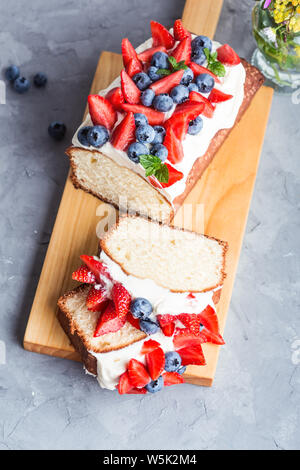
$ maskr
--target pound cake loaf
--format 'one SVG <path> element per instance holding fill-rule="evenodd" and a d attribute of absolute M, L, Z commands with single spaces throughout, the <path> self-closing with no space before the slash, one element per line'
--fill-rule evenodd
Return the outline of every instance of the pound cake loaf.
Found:
<path fill-rule="evenodd" d="M 124 67 L 120 75 L 108 88 L 88 97 L 89 114 L 74 136 L 72 146 L 67 149 L 72 171 L 71 177 L 75 187 L 82 189 L 126 212 L 136 213 L 159 221 L 168 222 L 201 176 L 232 129 L 240 119 L 264 81 L 262 74 L 254 67 L 239 57 L 229 45 L 222 45 L 204 36 L 195 36 L 184 29 L 181 20 L 177 20 L 170 31 L 155 21 L 151 22 L 152 37 L 135 50 L 127 38 L 122 41 L 122 51 Z"/>
<path fill-rule="evenodd" d="M 81 259 L 85 263 L 73 273 L 73 279 L 82 283 L 78 288 L 62 296 L 58 302 L 59 309 L 58 318 L 64 330 L 80 355 L 87 371 L 97 377 L 101 387 L 113 390 L 117 388 L 120 393 L 154 393 L 164 386 L 183 382 L 183 374 L 188 364 L 206 365 L 201 344 L 208 342 L 221 345 L 225 343 L 220 333 L 215 305 L 218 301 L 225 276 L 226 243 L 216 239 L 134 216 L 123 216 L 100 242 L 100 257 L 83 255 Z"/>

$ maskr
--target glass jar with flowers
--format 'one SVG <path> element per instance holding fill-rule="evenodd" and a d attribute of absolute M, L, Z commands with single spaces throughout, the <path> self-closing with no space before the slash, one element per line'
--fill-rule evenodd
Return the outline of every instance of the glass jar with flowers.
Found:
<path fill-rule="evenodd" d="M 300 0 L 256 0 L 256 4 L 253 10 L 253 34 L 258 46 L 253 55 L 252 60 L 253 65 L 259 68 L 272 85 L 280 91 L 292 91 L 300 86 Z"/>

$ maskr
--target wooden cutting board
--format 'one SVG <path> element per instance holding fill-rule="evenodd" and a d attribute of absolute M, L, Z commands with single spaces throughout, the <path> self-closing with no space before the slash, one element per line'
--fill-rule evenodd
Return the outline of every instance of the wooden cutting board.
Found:
<path fill-rule="evenodd" d="M 225 283 L 218 309 L 221 327 L 223 332 L 229 306 L 253 189 L 270 108 L 273 90 L 264 86 L 257 94 L 242 120 L 236 127 L 200 180 L 186 200 L 194 208 L 201 203 L 203 210 L 203 219 L 191 214 L 188 228 L 205 233 L 228 241 L 230 246 L 227 263 L 228 276 Z M 75 190 L 68 177 L 66 184 L 42 271 L 25 334 L 24 343 L 25 350 L 76 360 L 80 360 L 59 324 L 56 317 L 57 308 L 56 304 L 58 297 L 77 284 L 71 280 L 71 273 L 80 263 L 79 254 L 93 254 L 97 252 L 98 240 L 96 229 L 98 234 L 103 230 L 101 222 L 107 216 L 116 217 L 116 210 L 80 190 Z M 205 34 L 213 38 L 222 6 L 222 0 L 188 0 L 184 9 L 183 20 L 185 27 L 197 34 Z M 90 93 L 96 93 L 107 86 L 119 73 L 122 67 L 121 55 L 103 51 L 99 61 Z M 194 366 L 187 367 L 186 380 L 194 384 L 210 386 L 214 378 L 220 347 L 208 344 L 203 346 L 207 362 L 206 367 Z M 175 217 L 175 224 L 180 226 L 181 212 Z"/>

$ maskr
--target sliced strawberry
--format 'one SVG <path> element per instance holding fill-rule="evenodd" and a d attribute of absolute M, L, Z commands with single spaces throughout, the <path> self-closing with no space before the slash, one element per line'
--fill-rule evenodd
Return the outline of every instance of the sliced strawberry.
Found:
<path fill-rule="evenodd" d="M 174 44 L 174 38 L 172 35 L 164 26 L 157 22 L 153 21 L 150 22 L 151 26 L 151 29 L 153 41 L 153 45 L 154 47 L 159 46 L 163 46 L 167 48 L 165 49 L 169 49 L 173 48 Z"/>
<path fill-rule="evenodd" d="M 191 346 L 196 346 L 201 344 L 201 343 L 200 339 L 198 334 L 198 336 L 194 334 L 186 328 L 176 328 L 175 333 L 173 340 L 173 343 L 176 350 L 180 350 L 182 348 L 187 348 Z"/>
<path fill-rule="evenodd" d="M 174 184 L 180 180 L 184 177 L 183 173 L 175 169 L 174 167 L 167 163 L 164 164 L 168 167 L 169 175 L 169 179 L 167 183 L 162 183 L 157 180 L 154 176 L 150 176 L 148 179 L 151 184 L 155 187 L 160 188 L 164 188 L 172 186 Z"/>
<path fill-rule="evenodd" d="M 113 285 L 113 286 L 111 294 L 112 295 L 112 299 L 114 303 L 116 312 L 119 318 L 122 319 L 126 316 L 129 310 L 130 303 L 131 301 L 131 297 L 129 293 L 126 289 L 121 283 L 117 282 Z"/>
<path fill-rule="evenodd" d="M 146 354 L 146 362 L 149 373 L 152 380 L 157 380 L 158 378 L 162 373 L 164 369 L 165 365 L 165 356 L 164 352 L 161 347 L 159 347 L 150 352 L 151 353 Z"/>
<path fill-rule="evenodd" d="M 86 265 L 82 265 L 82 266 L 72 273 L 72 279 L 82 283 L 92 284 L 96 283 L 96 277 L 92 271 L 90 271 Z"/>
<path fill-rule="evenodd" d="M 160 327 L 162 327 L 172 322 L 177 318 L 170 314 L 164 314 L 162 315 L 157 315 L 157 319 L 159 323 Z"/>
<path fill-rule="evenodd" d="M 189 66 L 193 72 L 195 77 L 201 74 L 206 73 L 212 76 L 214 79 L 216 83 L 221 83 L 220 79 L 212 72 L 208 69 L 207 68 L 197 64 L 193 62 L 190 62 Z"/>
<path fill-rule="evenodd" d="M 162 375 L 162 376 L 164 380 L 164 386 L 169 386 L 184 383 L 185 381 L 183 377 L 179 373 L 175 372 L 164 372 Z"/>
<path fill-rule="evenodd" d="M 174 23 L 174 36 L 175 40 L 181 41 L 186 37 L 191 35 L 183 26 L 182 21 L 181 19 L 177 19 Z"/>
<path fill-rule="evenodd" d="M 151 59 L 153 55 L 157 52 L 162 52 L 167 53 L 167 49 L 163 46 L 159 46 L 155 47 L 152 47 L 146 50 L 139 54 L 138 55 L 138 59 L 143 62 L 146 63 L 150 62 Z"/>
<path fill-rule="evenodd" d="M 199 336 L 200 332 L 200 328 L 201 320 L 198 314 L 191 314 L 183 313 L 178 315 L 177 314 L 177 319 L 187 328 L 191 331 L 190 332 L 196 336 Z"/>
<path fill-rule="evenodd" d="M 189 99 L 192 101 L 200 102 L 204 103 L 204 106 L 203 115 L 208 118 L 212 118 L 215 108 L 209 100 L 198 92 L 192 91 L 189 96 Z"/>
<path fill-rule="evenodd" d="M 179 70 L 151 84 L 149 88 L 151 88 L 156 94 L 156 95 L 164 93 L 169 93 L 175 86 L 179 85 L 182 79 L 184 72 L 184 70 Z"/>
<path fill-rule="evenodd" d="M 99 284 L 103 281 L 103 277 L 109 280 L 113 280 L 106 265 L 99 260 L 96 259 L 92 256 L 85 255 L 81 255 L 80 258 L 94 274 L 96 276 L 96 280 Z"/>
<path fill-rule="evenodd" d="M 160 343 L 152 339 L 150 339 L 144 342 L 141 350 L 141 354 L 145 355 L 146 354 L 151 352 L 159 347 L 160 347 Z"/>
<path fill-rule="evenodd" d="M 132 59 L 138 60 L 138 57 L 136 52 L 134 48 L 128 38 L 124 38 L 122 41 L 122 54 L 124 67 L 126 68 L 129 63 Z"/>
<path fill-rule="evenodd" d="M 194 345 L 189 347 L 183 348 L 178 351 L 181 357 L 182 363 L 183 366 L 192 365 L 205 365 L 206 363 L 202 348 L 200 344 L 196 345 Z"/>
<path fill-rule="evenodd" d="M 115 129 L 112 135 L 111 139 L 111 143 L 116 149 L 121 150 L 126 150 L 129 146 L 129 145 L 135 141 L 135 122 L 133 113 L 129 112 L 119 124 Z"/>
<path fill-rule="evenodd" d="M 214 103 L 218 103 L 227 101 L 233 98 L 233 95 L 223 93 L 223 92 L 215 88 L 211 91 L 211 92 L 208 98 L 210 102 Z"/>
<path fill-rule="evenodd" d="M 164 122 L 165 118 L 164 113 L 163 113 L 142 105 L 134 105 L 125 103 L 122 107 L 124 111 L 128 112 L 144 114 L 147 118 L 150 125 L 152 126 L 156 125 L 160 125 Z"/>
<path fill-rule="evenodd" d="M 121 72 L 121 86 L 124 97 L 126 102 L 132 104 L 138 104 L 140 100 L 141 92 L 139 89 L 124 69 Z"/>
<path fill-rule="evenodd" d="M 217 49 L 217 57 L 220 62 L 228 66 L 232 66 L 240 64 L 241 61 L 239 56 L 237 54 L 228 44 L 223 44 L 225 45 L 221 46 Z"/>
<path fill-rule="evenodd" d="M 205 328 L 203 328 L 203 329 L 200 333 L 199 338 L 202 344 L 203 343 L 210 343 L 220 345 L 224 345 L 225 343 L 224 339 L 223 338 L 220 334 L 216 334 L 211 332 Z"/>
<path fill-rule="evenodd" d="M 162 331 L 165 336 L 169 337 L 173 336 L 175 329 L 175 322 L 171 322 L 161 327 Z"/>
<path fill-rule="evenodd" d="M 106 334 L 116 332 L 120 330 L 124 325 L 126 321 L 125 318 L 120 319 L 116 313 L 114 305 L 111 300 L 104 311 L 100 316 L 94 333 L 94 337 L 98 337 Z"/>
<path fill-rule="evenodd" d="M 183 160 L 184 156 L 183 147 L 181 142 L 176 136 L 174 131 L 172 127 L 167 127 L 166 135 L 164 141 L 164 145 L 168 150 L 168 159 L 171 163 L 175 164 L 180 162 Z"/>
<path fill-rule="evenodd" d="M 86 305 L 88 309 L 88 310 L 96 312 L 98 311 L 102 311 L 104 306 L 104 304 L 108 298 L 108 294 L 107 289 L 101 287 L 99 288 L 91 287 L 88 293 L 86 300 Z"/>
<path fill-rule="evenodd" d="M 177 62 L 184 61 L 187 66 L 190 62 L 191 58 L 191 38 L 190 36 L 186 36 L 178 45 L 171 54 L 176 60 Z"/>
<path fill-rule="evenodd" d="M 126 370 L 120 377 L 118 387 L 119 394 L 126 394 L 134 388 L 130 381 L 128 372 Z"/>
<path fill-rule="evenodd" d="M 105 98 L 101 96 L 97 95 L 88 95 L 88 104 L 90 116 L 92 121 L 94 125 L 101 125 L 105 127 L 109 130 L 113 128 L 117 120 L 117 114 L 111 103 Z"/>
<path fill-rule="evenodd" d="M 202 102 L 197 102 L 190 100 L 189 100 L 177 106 L 175 110 L 173 115 L 181 115 L 183 114 L 185 118 L 189 121 L 194 119 L 202 113 L 204 109 L 204 106 Z"/>
<path fill-rule="evenodd" d="M 128 364 L 128 372 L 130 380 L 134 387 L 139 388 L 139 389 L 145 387 L 151 380 L 151 378 L 145 366 L 139 361 L 135 359 L 131 359 Z"/>
<path fill-rule="evenodd" d="M 141 62 L 139 60 L 135 59 L 131 59 L 126 68 L 126 71 L 130 77 L 133 77 L 134 75 L 143 71 L 143 67 Z"/>
<path fill-rule="evenodd" d="M 122 91 L 120 87 L 116 87 L 112 89 L 107 93 L 106 98 L 112 105 L 116 111 L 120 111 L 121 112 L 123 111 L 122 106 L 125 101 Z"/>
<path fill-rule="evenodd" d="M 177 106 L 173 114 L 165 123 L 166 129 L 172 128 L 176 138 L 180 141 L 184 140 L 187 134 L 189 122 L 193 120 L 202 113 L 205 107 L 204 103 L 192 101 L 188 101 L 184 103 Z M 173 164 L 178 162 L 172 161 L 169 157 L 169 159 Z"/>
<path fill-rule="evenodd" d="M 199 314 L 199 317 L 201 322 L 204 326 L 206 328 L 211 332 L 215 334 L 219 334 L 219 324 L 217 315 L 215 310 L 209 305 Z"/>
<path fill-rule="evenodd" d="M 134 317 L 133 316 L 131 313 L 132 312 L 128 312 L 126 319 L 132 326 L 139 330 L 140 330 L 140 326 L 139 319 Z"/>
<path fill-rule="evenodd" d="M 147 394 L 147 390 L 144 388 L 135 388 L 131 389 L 131 390 L 126 393 L 128 394 Z"/>

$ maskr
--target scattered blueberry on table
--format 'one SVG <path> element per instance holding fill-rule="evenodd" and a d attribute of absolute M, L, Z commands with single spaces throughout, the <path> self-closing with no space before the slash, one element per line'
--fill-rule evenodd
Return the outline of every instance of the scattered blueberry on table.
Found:
<path fill-rule="evenodd" d="M 63 139 L 65 135 L 66 131 L 66 127 L 64 123 L 59 121 L 54 121 L 49 125 L 48 130 L 49 135 L 55 140 L 59 141 Z"/>

